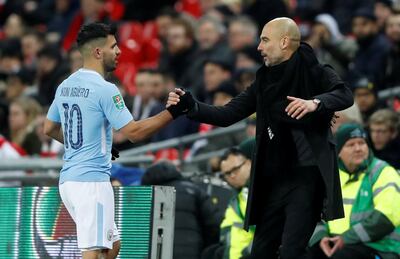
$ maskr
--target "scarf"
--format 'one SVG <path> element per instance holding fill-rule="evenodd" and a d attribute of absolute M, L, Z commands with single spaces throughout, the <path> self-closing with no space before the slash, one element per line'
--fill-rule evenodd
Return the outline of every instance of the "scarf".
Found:
<path fill-rule="evenodd" d="M 329 90 L 327 86 L 321 84 L 321 77 L 324 73 L 323 66 L 319 64 L 312 48 L 307 43 L 301 43 L 300 47 L 296 50 L 288 61 L 274 67 L 266 67 L 264 66 L 257 71 L 257 78 L 259 78 L 258 91 L 262 96 L 262 105 L 264 116 L 265 130 L 266 128 L 269 136 L 265 137 L 267 143 L 265 149 L 266 155 L 269 161 L 268 167 L 280 167 L 292 166 L 297 159 L 297 150 L 290 131 L 294 127 L 305 128 L 308 124 L 290 125 L 286 122 L 289 118 L 285 110 L 286 107 L 289 103 L 286 96 L 292 96 L 304 99 L 310 99 L 314 96 L 320 94 Z M 307 115 L 300 120 L 306 122 L 310 115 Z M 282 69 L 279 79 L 275 73 L 278 72 Z M 274 81 L 276 82 L 268 83 L 272 79 L 278 79 Z"/>

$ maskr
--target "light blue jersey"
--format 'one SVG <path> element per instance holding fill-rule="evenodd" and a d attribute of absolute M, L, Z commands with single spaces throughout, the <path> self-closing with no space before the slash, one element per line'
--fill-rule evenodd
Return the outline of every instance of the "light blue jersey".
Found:
<path fill-rule="evenodd" d="M 118 130 L 128 124 L 132 119 L 132 115 L 126 107 L 122 97 L 118 89 L 115 85 L 105 81 L 101 75 L 92 70 L 81 69 L 71 75 L 61 83 L 56 92 L 55 98 L 48 111 L 47 118 L 52 121 L 61 123 L 64 136 L 64 147 L 65 151 L 64 158 L 65 163 L 61 170 L 59 183 L 61 184 L 67 181 L 92 182 L 110 181 L 112 134 L 112 128 Z"/>

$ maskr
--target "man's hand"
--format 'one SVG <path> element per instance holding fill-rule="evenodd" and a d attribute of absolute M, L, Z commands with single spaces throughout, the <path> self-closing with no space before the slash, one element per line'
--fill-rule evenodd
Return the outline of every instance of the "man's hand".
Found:
<path fill-rule="evenodd" d="M 332 253 L 332 249 L 330 245 L 330 239 L 329 237 L 325 237 L 323 238 L 322 238 L 319 244 L 321 249 L 328 258 L 334 253 Z"/>
<path fill-rule="evenodd" d="M 119 150 L 114 147 L 112 147 L 111 152 L 112 156 L 111 158 L 113 161 L 117 159 L 115 158 L 119 158 Z"/>
<path fill-rule="evenodd" d="M 318 107 L 318 105 L 311 100 L 305 100 L 303 99 L 290 96 L 287 96 L 287 98 L 290 102 L 288 106 L 285 108 L 285 112 L 287 112 L 288 116 L 292 116 L 290 117 L 295 118 L 298 120 L 305 116 L 308 113 L 314 112 Z"/>
<path fill-rule="evenodd" d="M 333 242 L 334 245 L 331 251 L 331 254 L 333 254 L 337 251 L 342 249 L 344 246 L 344 241 L 342 237 L 340 236 L 337 236 L 330 238 L 330 241 Z"/>
<path fill-rule="evenodd" d="M 168 98 L 166 106 L 167 110 L 170 112 L 174 119 L 181 115 L 188 113 L 190 110 L 194 108 L 196 102 L 190 92 L 186 92 L 179 88 L 176 88 L 174 92 L 170 92 Z"/>

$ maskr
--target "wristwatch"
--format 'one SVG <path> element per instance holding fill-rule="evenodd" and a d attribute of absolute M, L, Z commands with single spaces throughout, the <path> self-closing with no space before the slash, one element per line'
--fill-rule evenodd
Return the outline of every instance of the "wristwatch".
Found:
<path fill-rule="evenodd" d="M 314 103 L 317 105 L 317 108 L 321 102 L 321 100 L 315 98 L 312 100 L 313 102 Z"/>

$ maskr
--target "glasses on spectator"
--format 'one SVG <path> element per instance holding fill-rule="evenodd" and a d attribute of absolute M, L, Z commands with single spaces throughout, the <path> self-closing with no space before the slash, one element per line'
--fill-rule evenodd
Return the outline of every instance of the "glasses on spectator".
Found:
<path fill-rule="evenodd" d="M 227 179 L 225 178 L 229 177 L 240 169 L 246 162 L 247 161 L 243 161 L 242 163 L 237 166 L 233 167 L 233 168 L 226 172 L 221 172 L 220 177 L 223 179 Z"/>

